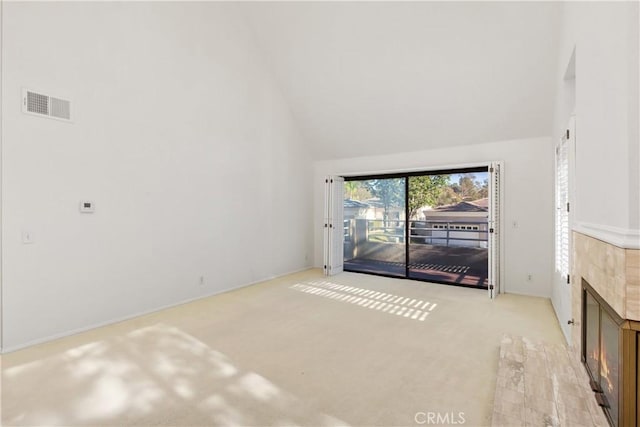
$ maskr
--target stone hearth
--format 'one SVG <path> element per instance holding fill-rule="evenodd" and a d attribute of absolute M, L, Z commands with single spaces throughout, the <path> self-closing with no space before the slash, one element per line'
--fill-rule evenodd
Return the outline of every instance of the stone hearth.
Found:
<path fill-rule="evenodd" d="M 582 366 L 564 346 L 530 341 L 525 337 L 503 336 L 501 344 L 492 420 L 492 427 L 535 426 L 571 427 L 578 426 L 608 426 L 607 421 L 591 390 L 586 372 Z"/>

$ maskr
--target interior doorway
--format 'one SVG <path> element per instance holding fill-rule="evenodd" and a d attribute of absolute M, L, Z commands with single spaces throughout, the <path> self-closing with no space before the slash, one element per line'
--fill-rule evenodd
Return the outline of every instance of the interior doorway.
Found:
<path fill-rule="evenodd" d="M 344 224 L 344 270 L 486 289 L 490 288 L 490 234 L 497 228 L 491 224 L 491 205 L 492 179 L 489 166 L 471 168 L 378 175 L 346 177 L 344 185 L 343 220 Z"/>

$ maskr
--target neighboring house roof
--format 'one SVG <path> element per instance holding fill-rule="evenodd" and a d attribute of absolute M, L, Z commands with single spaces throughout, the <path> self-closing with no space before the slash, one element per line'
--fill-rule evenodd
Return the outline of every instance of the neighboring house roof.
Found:
<path fill-rule="evenodd" d="M 485 197 L 486 198 L 483 198 L 468 202 L 477 206 L 485 208 L 485 210 L 488 210 L 489 204 L 489 199 Z"/>
<path fill-rule="evenodd" d="M 370 207 L 370 205 L 356 200 L 349 199 L 345 199 L 343 204 L 344 208 L 360 208 L 365 209 Z"/>
<path fill-rule="evenodd" d="M 463 201 L 456 204 L 441 206 L 432 210 L 438 212 L 488 212 L 488 198 L 484 198 L 473 201 Z"/>

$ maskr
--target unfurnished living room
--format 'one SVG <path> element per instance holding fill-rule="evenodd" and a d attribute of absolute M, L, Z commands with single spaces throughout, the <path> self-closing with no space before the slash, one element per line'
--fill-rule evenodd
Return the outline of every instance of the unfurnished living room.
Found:
<path fill-rule="evenodd" d="M 0 0 L 0 272 L 1 424 L 7 426 L 411 426 L 434 425 L 505 426 L 640 426 L 640 281 L 639 2 L 623 2 L 447 2 L 95 1 L 51 2 Z"/>

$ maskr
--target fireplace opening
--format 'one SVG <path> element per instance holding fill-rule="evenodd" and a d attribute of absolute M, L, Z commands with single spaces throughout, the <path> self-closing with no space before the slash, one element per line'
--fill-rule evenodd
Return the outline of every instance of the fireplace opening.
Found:
<path fill-rule="evenodd" d="M 604 299 L 583 279 L 582 288 L 582 359 L 590 378 L 590 384 L 598 403 L 602 408 L 610 424 L 615 427 L 622 426 L 637 426 L 638 416 L 637 400 L 638 370 L 638 334 L 640 323 L 622 319 Z"/>

